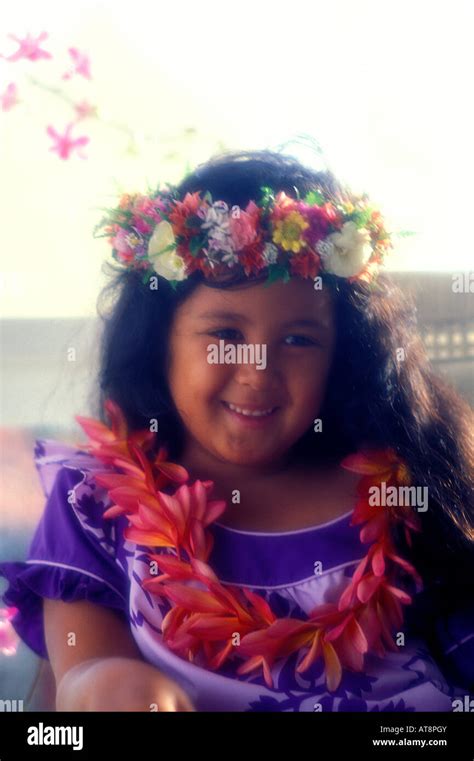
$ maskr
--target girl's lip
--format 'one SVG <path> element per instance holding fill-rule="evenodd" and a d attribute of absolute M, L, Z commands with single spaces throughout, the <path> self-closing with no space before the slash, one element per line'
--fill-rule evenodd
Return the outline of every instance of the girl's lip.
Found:
<path fill-rule="evenodd" d="M 274 407 L 271 412 L 265 415 L 257 416 L 251 416 L 242 414 L 230 409 L 228 402 L 222 400 L 222 403 L 227 412 L 240 422 L 251 427 L 259 427 L 265 424 L 272 419 L 279 408 L 278 407 Z M 233 405 L 241 407 L 241 409 L 254 410 L 261 410 L 266 408 L 249 405 Z"/>
<path fill-rule="evenodd" d="M 228 400 L 222 400 L 224 404 L 228 405 L 231 404 L 236 407 L 247 410 L 253 411 L 260 411 L 270 409 L 274 409 L 278 406 L 273 404 L 273 405 L 269 404 L 265 405 L 246 404 L 242 403 L 242 404 L 226 401 Z"/>

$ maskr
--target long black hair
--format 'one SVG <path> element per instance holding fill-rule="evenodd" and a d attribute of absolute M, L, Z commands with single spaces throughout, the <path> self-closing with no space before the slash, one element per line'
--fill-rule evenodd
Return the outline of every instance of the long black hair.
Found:
<path fill-rule="evenodd" d="M 322 409 L 323 433 L 315 436 L 311 428 L 294 446 L 295 455 L 308 461 L 324 458 L 336 460 L 365 446 L 390 447 L 409 465 L 413 484 L 428 486 L 429 504 L 427 512 L 419 513 L 423 528 L 411 547 L 402 548 L 424 578 L 432 581 L 438 605 L 446 607 L 460 598 L 473 600 L 474 476 L 473 412 L 467 401 L 433 370 L 418 331 L 416 306 L 411 297 L 403 293 L 387 274 L 379 273 L 375 287 L 333 276 L 326 277 L 335 294 L 336 346 Z M 131 429 L 149 428 L 150 418 L 159 420 L 159 442 L 167 445 L 170 458 L 178 461 L 185 433 L 169 391 L 166 374 L 169 331 L 176 308 L 202 281 L 201 273 L 195 273 L 175 290 L 161 277 L 156 292 L 144 285 L 140 275 L 108 264 L 112 280 L 105 286 L 99 301 L 99 313 L 104 322 L 95 415 L 106 422 L 102 402 L 111 397 L 121 406 Z M 295 198 L 322 184 L 329 192 L 347 192 L 330 170 L 318 171 L 305 166 L 292 157 L 269 151 L 224 152 L 199 166 L 178 185 L 181 200 L 189 192 L 209 190 L 213 196 L 244 208 L 250 199 L 258 200 L 261 186 L 266 185 Z M 404 361 L 398 360 L 398 349 L 404 349 Z"/>

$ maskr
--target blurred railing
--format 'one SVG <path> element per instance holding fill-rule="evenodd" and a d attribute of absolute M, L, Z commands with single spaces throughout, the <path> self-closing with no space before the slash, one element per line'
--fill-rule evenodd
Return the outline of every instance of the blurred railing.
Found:
<path fill-rule="evenodd" d="M 392 273 L 392 277 L 404 291 L 413 295 L 417 307 L 418 327 L 432 364 L 441 375 L 448 378 L 466 399 L 474 406 L 474 293 L 466 289 L 459 293 L 455 284 L 457 276 L 450 273 L 405 273 Z M 470 278 L 464 277 L 464 283 L 468 283 Z"/>

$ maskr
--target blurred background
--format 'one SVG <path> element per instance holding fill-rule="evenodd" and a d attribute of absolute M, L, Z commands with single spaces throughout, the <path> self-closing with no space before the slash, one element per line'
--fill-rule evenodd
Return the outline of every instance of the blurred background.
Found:
<path fill-rule="evenodd" d="M 100 266 L 110 250 L 106 241 L 92 238 L 93 227 L 121 192 L 146 191 L 147 187 L 180 180 L 186 170 L 226 149 L 279 149 L 321 169 L 327 166 L 356 190 L 366 190 L 384 214 L 390 230 L 410 230 L 416 234 L 399 238 L 387 268 L 417 300 L 419 325 L 434 365 L 474 405 L 474 284 L 473 243 L 467 227 L 471 218 L 474 118 L 469 95 L 473 68 L 472 35 L 474 7 L 471 1 L 438 2 L 318 0 L 285 7 L 263 0 L 226 6 L 209 0 L 166 5 L 136 0 L 131 6 L 106 0 L 79 0 L 67 6 L 57 0 L 20 0 L 3 8 L 0 42 L 0 158 L 3 181 L 0 185 L 1 255 L 0 394 L 0 559 L 19 559 L 24 553 L 45 502 L 32 460 L 35 437 L 85 440 L 74 414 L 88 415 L 97 364 L 97 296 L 105 281 Z M 32 680 L 36 658 L 21 642 L 16 656 L 0 655 L 0 677 L 10 698 L 27 698 L 28 710 L 46 706 L 52 683 Z"/>

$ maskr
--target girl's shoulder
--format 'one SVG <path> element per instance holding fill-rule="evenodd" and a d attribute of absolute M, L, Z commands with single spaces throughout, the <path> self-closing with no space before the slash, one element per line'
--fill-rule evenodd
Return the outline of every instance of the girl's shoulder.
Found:
<path fill-rule="evenodd" d="M 34 449 L 33 453 L 34 463 L 38 473 L 45 496 L 48 497 L 60 472 L 65 468 L 81 472 L 85 478 L 88 473 L 92 475 L 100 471 L 113 470 L 110 466 L 107 466 L 91 454 L 72 443 L 55 439 L 37 438 L 34 443 Z"/>
<path fill-rule="evenodd" d="M 95 476 L 100 473 L 117 473 L 117 469 L 104 463 L 86 451 L 71 443 L 52 439 L 35 439 L 34 460 L 46 501 L 42 516 L 45 532 L 52 536 L 59 536 L 59 526 L 66 532 L 66 526 L 71 529 L 79 544 L 86 542 L 93 545 L 95 550 L 108 556 L 115 556 L 119 545 L 119 518 L 107 518 L 107 509 L 113 505 L 106 489 L 96 481 Z"/>

